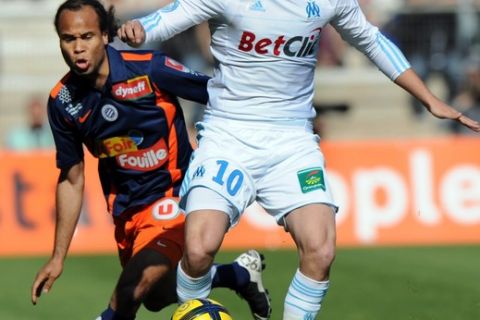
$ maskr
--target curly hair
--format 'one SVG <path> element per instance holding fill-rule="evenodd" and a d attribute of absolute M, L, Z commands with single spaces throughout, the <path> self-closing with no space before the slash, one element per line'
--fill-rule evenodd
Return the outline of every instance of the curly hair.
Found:
<path fill-rule="evenodd" d="M 93 8 L 97 14 L 98 17 L 100 30 L 107 33 L 109 42 L 112 42 L 114 37 L 116 36 L 117 26 L 117 22 L 115 16 L 114 7 L 110 6 L 107 10 L 101 2 L 97 0 L 67 0 L 58 7 L 54 20 L 54 25 L 58 34 L 59 30 L 59 20 L 61 13 L 65 10 L 77 11 L 85 6 L 89 6 Z"/>

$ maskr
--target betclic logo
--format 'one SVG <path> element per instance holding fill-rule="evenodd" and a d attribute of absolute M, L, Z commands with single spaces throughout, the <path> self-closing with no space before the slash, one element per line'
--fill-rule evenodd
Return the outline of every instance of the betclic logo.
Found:
<path fill-rule="evenodd" d="M 314 53 L 320 39 L 321 28 L 318 28 L 311 31 L 311 33 L 305 36 L 293 36 L 281 35 L 275 38 L 259 38 L 255 33 L 248 31 L 243 31 L 238 47 L 238 49 L 245 52 L 249 52 L 253 51 L 261 55 L 270 55 L 279 56 L 281 55 L 289 57 L 305 57 L 313 54 Z"/>
<path fill-rule="evenodd" d="M 136 100 L 140 98 L 144 97 L 153 93 L 152 86 L 151 88 L 150 82 L 147 75 L 142 76 L 130 79 L 125 82 L 118 83 L 112 86 L 112 94 L 116 99 L 121 100 Z"/>

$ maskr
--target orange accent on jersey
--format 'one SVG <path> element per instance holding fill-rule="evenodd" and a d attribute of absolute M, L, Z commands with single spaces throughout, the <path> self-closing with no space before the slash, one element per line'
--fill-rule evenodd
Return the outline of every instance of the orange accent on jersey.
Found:
<path fill-rule="evenodd" d="M 156 97 L 156 104 L 159 108 L 163 109 L 166 117 L 169 131 L 169 155 L 168 168 L 170 172 L 172 178 L 172 182 L 178 181 L 181 177 L 181 171 L 177 168 L 178 154 L 178 145 L 176 128 L 173 125 L 173 121 L 176 114 L 176 106 L 172 102 L 169 96 L 165 94 L 154 84 L 155 93 Z M 165 196 L 173 196 L 173 187 L 165 191 Z"/>
<path fill-rule="evenodd" d="M 164 110 L 165 115 L 167 119 L 168 129 L 170 130 L 172 126 L 173 120 L 176 114 L 176 107 L 169 96 L 165 94 L 160 90 L 158 88 L 155 84 L 153 84 L 154 86 L 156 98 L 156 105 L 160 108 Z"/>
<path fill-rule="evenodd" d="M 109 213 L 113 213 L 113 208 L 114 204 L 117 194 L 115 185 L 111 184 L 111 189 L 107 199 L 108 209 Z"/>
<path fill-rule="evenodd" d="M 175 125 L 174 124 L 170 130 L 169 137 L 169 158 L 168 167 L 172 180 L 172 184 L 181 180 L 182 176 L 181 174 L 181 170 L 177 168 L 178 156 L 178 145 L 177 134 Z M 173 188 L 166 191 L 166 196 L 173 196 Z"/>
<path fill-rule="evenodd" d="M 79 117 L 79 121 L 80 123 L 84 123 L 90 115 L 92 111 L 91 109 L 87 111 L 87 113 L 82 116 Z"/>
<path fill-rule="evenodd" d="M 152 59 L 153 55 L 152 53 L 148 53 L 144 54 L 127 52 L 122 52 L 121 54 L 123 59 L 124 59 L 127 61 L 148 61 Z"/>
<path fill-rule="evenodd" d="M 71 72 L 68 72 L 55 86 L 51 91 L 50 94 L 51 98 L 53 98 L 53 99 L 57 97 L 61 89 L 65 84 L 65 83 L 71 75 Z"/>

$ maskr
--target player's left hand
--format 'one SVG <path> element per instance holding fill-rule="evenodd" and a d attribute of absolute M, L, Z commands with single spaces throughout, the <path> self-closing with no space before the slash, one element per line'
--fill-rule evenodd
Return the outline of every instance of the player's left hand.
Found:
<path fill-rule="evenodd" d="M 32 286 L 31 295 L 31 300 L 33 305 L 36 305 L 38 299 L 42 293 L 48 293 L 56 279 L 60 276 L 63 270 L 63 262 L 59 260 L 50 259 L 40 270 L 37 274 Z"/>
<path fill-rule="evenodd" d="M 456 110 L 440 100 L 436 100 L 428 109 L 432 114 L 438 118 L 443 119 L 449 119 L 457 121 L 468 128 L 476 132 L 480 132 L 480 124 L 479 122 L 468 117 L 464 115 L 460 112 Z"/>
<path fill-rule="evenodd" d="M 118 28 L 117 32 L 117 36 L 124 42 L 128 44 L 133 47 L 138 47 L 144 43 L 146 38 L 145 31 L 141 23 L 137 20 L 131 20 L 124 23 Z"/>

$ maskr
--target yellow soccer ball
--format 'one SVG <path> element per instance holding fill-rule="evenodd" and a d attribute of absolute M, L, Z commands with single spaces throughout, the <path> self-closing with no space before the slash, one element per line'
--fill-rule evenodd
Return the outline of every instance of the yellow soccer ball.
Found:
<path fill-rule="evenodd" d="M 192 299 L 194 300 L 189 300 L 180 305 L 175 311 L 170 320 L 233 320 L 231 316 L 225 307 L 216 301 L 209 299 Z"/>

